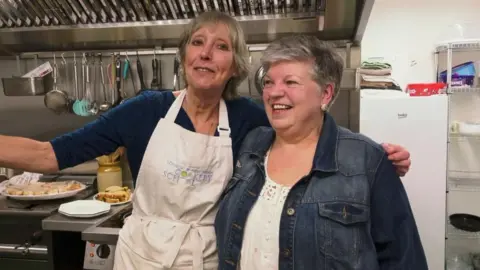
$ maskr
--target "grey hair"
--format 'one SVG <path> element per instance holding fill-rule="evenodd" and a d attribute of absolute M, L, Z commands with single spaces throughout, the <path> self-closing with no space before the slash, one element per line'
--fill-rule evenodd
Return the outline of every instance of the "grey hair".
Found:
<path fill-rule="evenodd" d="M 178 55 L 181 65 L 181 75 L 187 86 L 188 84 L 183 67 L 186 53 L 186 46 L 190 43 L 192 35 L 201 28 L 210 24 L 223 24 L 228 27 L 234 57 L 233 57 L 236 75 L 230 78 L 225 87 L 222 96 L 226 100 L 238 97 L 238 87 L 243 80 L 248 76 L 250 66 L 248 60 L 249 53 L 243 30 L 238 22 L 232 17 L 224 13 L 216 11 L 211 11 L 209 12 L 204 12 L 193 20 L 186 28 L 181 37 L 178 48 Z"/>
<path fill-rule="evenodd" d="M 271 43 L 266 49 L 261 59 L 261 64 L 267 72 L 269 66 L 280 61 L 313 61 L 312 75 L 317 84 L 323 89 L 327 84 L 332 83 L 334 86 L 334 93 L 331 102 L 327 106 L 329 109 L 339 94 L 341 80 L 343 74 L 344 60 L 335 50 L 332 44 L 320 40 L 314 36 L 300 35 L 295 35 L 282 38 Z"/>

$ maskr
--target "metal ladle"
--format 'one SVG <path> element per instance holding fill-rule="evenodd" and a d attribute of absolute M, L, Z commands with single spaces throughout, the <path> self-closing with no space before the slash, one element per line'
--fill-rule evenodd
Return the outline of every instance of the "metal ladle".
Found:
<path fill-rule="evenodd" d="M 107 101 L 106 86 L 105 84 L 104 69 L 102 58 L 102 57 L 101 53 L 99 57 L 100 63 L 101 80 L 103 95 L 104 95 L 104 99 L 103 103 L 99 106 L 100 111 L 102 111 L 104 112 L 110 109 L 112 105 L 111 103 Z"/>

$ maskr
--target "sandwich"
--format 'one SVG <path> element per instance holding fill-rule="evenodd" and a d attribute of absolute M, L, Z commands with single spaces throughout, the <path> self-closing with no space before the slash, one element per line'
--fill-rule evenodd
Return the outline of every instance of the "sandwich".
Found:
<path fill-rule="evenodd" d="M 112 186 L 107 188 L 106 188 L 105 192 L 99 192 L 96 198 L 98 200 L 109 203 L 114 203 L 125 202 L 129 200 L 131 196 L 131 192 L 129 188 L 127 187 Z"/>

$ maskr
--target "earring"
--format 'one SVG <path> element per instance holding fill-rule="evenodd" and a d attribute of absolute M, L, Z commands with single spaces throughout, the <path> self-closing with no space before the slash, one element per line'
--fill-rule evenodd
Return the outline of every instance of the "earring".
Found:
<path fill-rule="evenodd" d="M 321 110 L 325 112 L 327 109 L 327 104 L 322 104 L 321 106 Z"/>

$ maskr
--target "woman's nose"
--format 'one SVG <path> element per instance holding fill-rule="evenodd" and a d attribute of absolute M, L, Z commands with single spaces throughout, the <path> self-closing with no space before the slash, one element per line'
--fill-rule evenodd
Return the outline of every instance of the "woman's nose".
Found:
<path fill-rule="evenodd" d="M 276 85 L 272 86 L 267 88 L 269 89 L 264 89 L 264 92 L 267 92 L 270 97 L 281 97 L 283 96 L 285 92 L 283 86 L 281 85 Z"/>
<path fill-rule="evenodd" d="M 208 46 L 205 46 L 201 52 L 200 57 L 201 55 L 202 60 L 209 60 L 211 59 L 212 51 L 212 47 L 207 45 Z"/>

